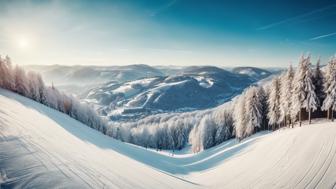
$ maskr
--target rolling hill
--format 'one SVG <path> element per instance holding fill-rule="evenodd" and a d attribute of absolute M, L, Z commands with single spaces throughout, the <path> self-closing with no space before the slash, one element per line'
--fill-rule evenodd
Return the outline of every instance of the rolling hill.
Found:
<path fill-rule="evenodd" d="M 133 119 L 156 113 L 167 112 L 182 112 L 210 108 L 215 107 L 231 99 L 242 92 L 246 87 L 263 78 L 270 76 L 270 74 L 260 74 L 258 77 L 238 74 L 219 68 L 211 66 L 193 66 L 183 68 L 175 75 L 165 76 L 149 77 L 122 83 L 112 81 L 93 88 L 81 94 L 80 97 L 92 103 L 96 104 L 98 110 L 104 115 L 109 116 L 111 120 Z"/>

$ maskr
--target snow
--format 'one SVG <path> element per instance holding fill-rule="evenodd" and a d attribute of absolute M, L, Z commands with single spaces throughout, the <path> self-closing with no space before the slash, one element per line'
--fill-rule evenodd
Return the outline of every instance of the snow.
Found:
<path fill-rule="evenodd" d="M 329 124 L 322 123 L 295 129 L 281 130 L 265 137 L 244 149 L 243 151 L 230 160 L 215 168 L 202 173 L 196 176 L 192 179 L 201 182 L 213 181 L 212 186 L 227 188 L 248 188 L 252 186 L 255 188 L 335 188 L 336 174 L 336 148 L 335 144 L 336 124 Z"/>
<path fill-rule="evenodd" d="M 4 187 L 29 188 L 105 188 L 170 188 L 175 185 L 178 188 L 194 188 L 198 186 L 189 182 L 158 170 L 137 161 L 131 158 L 145 158 L 148 152 L 135 146 L 125 144 L 115 140 L 87 127 L 65 115 L 39 104 L 25 98 L 4 90 L 0 90 L 0 167 L 2 175 L 6 175 L 6 177 L 0 176 L 4 181 L 0 188 Z M 161 163 L 149 157 L 148 161 Z"/>
<path fill-rule="evenodd" d="M 128 82 L 128 84 L 133 85 L 138 84 L 144 86 L 142 87 L 146 87 L 157 78 L 145 78 L 143 79 L 136 80 L 134 81 Z"/>
<path fill-rule="evenodd" d="M 184 85 L 182 84 L 188 82 L 186 81 L 177 81 L 179 82 L 165 83 L 161 83 L 149 90 L 138 94 L 132 99 L 128 102 L 126 103 L 125 107 L 132 107 L 132 104 L 137 104 L 138 99 L 142 97 L 145 93 L 146 97 L 146 101 L 139 107 L 144 107 L 148 104 L 147 103 L 153 102 L 151 101 L 157 102 L 162 94 L 160 93 L 163 93 L 168 90 L 173 86 L 180 85 Z M 154 94 L 160 94 L 159 96 L 155 96 Z M 127 95 L 125 96 L 129 96 L 131 95 Z M 137 92 L 133 93 L 136 94 L 136 93 Z M 154 98 L 156 99 L 151 99 Z"/>
<path fill-rule="evenodd" d="M 208 78 L 203 76 L 195 76 L 194 79 L 196 79 L 199 83 L 199 85 L 205 88 L 209 88 L 213 86 L 214 82 L 212 78 Z"/>
<path fill-rule="evenodd" d="M 132 96 L 138 93 L 139 89 L 135 89 L 130 85 L 124 85 L 126 86 L 122 86 L 118 88 L 113 91 L 115 93 L 121 93 L 125 95 L 127 97 Z"/>
<path fill-rule="evenodd" d="M 247 69 L 239 71 L 239 73 L 244 75 L 253 76 L 257 74 L 253 71 L 254 70 L 249 69 Z"/>
<path fill-rule="evenodd" d="M 336 181 L 336 123 L 324 121 L 291 129 L 281 129 L 272 133 L 262 132 L 248 138 L 239 143 L 233 139 L 197 154 L 192 154 L 189 147 L 172 155 L 171 151 L 158 152 L 118 141 L 97 132 L 63 114 L 28 99 L 7 91 L 0 89 L 0 187 L 33 188 L 172 188 L 297 188 L 334 188 Z"/>
<path fill-rule="evenodd" d="M 133 87 L 136 85 L 141 85 L 141 87 L 148 87 L 152 81 L 156 79 L 154 78 L 147 78 L 145 79 L 137 80 L 129 82 L 121 86 L 114 90 L 113 89 L 113 93 L 121 93 L 128 97 L 132 96 L 138 93 L 139 93 L 140 89 L 137 89 Z"/>

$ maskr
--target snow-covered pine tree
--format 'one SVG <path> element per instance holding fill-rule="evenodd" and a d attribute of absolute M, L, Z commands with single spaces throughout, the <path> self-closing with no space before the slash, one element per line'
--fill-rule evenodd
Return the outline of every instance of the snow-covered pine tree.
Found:
<path fill-rule="evenodd" d="M 46 105 L 54 109 L 58 110 L 58 101 L 57 97 L 58 97 L 55 92 L 55 88 L 49 87 L 48 86 L 45 90 L 46 101 Z M 75 117 L 77 120 L 81 118 L 78 116 Z M 80 109 L 81 108 L 78 108 L 78 112 Z"/>
<path fill-rule="evenodd" d="M 335 105 L 336 101 L 336 59 L 334 56 L 329 62 L 327 65 L 325 74 L 324 91 L 326 95 L 324 102 L 323 100 L 322 110 L 327 110 L 328 114 L 327 117 L 329 120 L 331 116 L 332 121 L 333 119 L 333 111 L 336 107 Z M 330 116 L 330 109 L 331 111 L 332 112 Z"/>
<path fill-rule="evenodd" d="M 261 130 L 265 130 L 268 129 L 268 115 L 267 117 L 268 109 L 268 92 L 266 92 L 267 88 L 265 86 L 262 86 L 258 87 L 258 95 L 260 98 L 262 109 L 261 108 L 262 121 L 261 126 Z"/>
<path fill-rule="evenodd" d="M 46 100 L 45 87 L 44 80 L 43 82 L 42 78 L 40 74 L 37 74 L 36 78 L 38 90 L 39 92 L 39 102 L 43 104 L 46 104 Z"/>
<path fill-rule="evenodd" d="M 15 90 L 14 76 L 12 62 L 9 56 L 7 54 L 4 60 L 5 63 L 7 67 L 8 72 L 8 76 L 6 80 L 7 85 L 7 89 L 11 90 Z"/>
<path fill-rule="evenodd" d="M 318 104 L 318 108 L 321 108 L 323 102 L 325 97 L 324 89 L 323 85 L 324 83 L 324 79 L 323 75 L 324 75 L 321 69 L 320 68 L 320 57 L 319 57 L 317 62 L 316 67 L 314 71 L 314 76 L 313 83 L 315 87 L 315 93 L 317 97 Z"/>
<path fill-rule="evenodd" d="M 291 112 L 291 108 L 292 104 L 290 98 L 291 100 L 292 92 L 292 88 L 293 88 L 292 84 L 294 75 L 294 71 L 291 65 L 290 65 L 286 72 L 281 78 L 280 97 L 280 111 L 281 115 L 280 117 L 280 121 L 284 123 L 285 127 L 288 124 L 286 123 L 291 122 L 290 118 Z"/>
<path fill-rule="evenodd" d="M 4 81 L 6 76 L 7 78 L 7 72 L 6 74 L 7 68 L 3 60 L 2 59 L 1 54 L 0 56 L 0 87 L 4 87 Z"/>
<path fill-rule="evenodd" d="M 200 134 L 202 142 L 202 149 L 206 149 L 211 147 L 214 146 L 215 142 L 215 133 L 216 135 L 215 125 L 213 121 L 209 115 L 205 115 L 203 119 L 201 120 L 200 124 L 201 134 Z"/>
<path fill-rule="evenodd" d="M 13 90 L 14 84 L 14 82 L 12 67 L 10 60 L 8 56 L 6 56 L 6 59 L 2 59 L 0 55 L 0 87 L 2 87 L 6 89 Z"/>
<path fill-rule="evenodd" d="M 38 102 L 40 101 L 39 91 L 38 86 L 37 74 L 35 72 L 31 71 L 30 70 L 27 74 L 28 84 L 29 94 L 29 98 L 30 98 Z"/>
<path fill-rule="evenodd" d="M 245 104 L 246 127 L 246 136 L 249 136 L 253 134 L 257 129 L 257 128 L 261 128 L 262 120 L 262 100 L 262 96 L 258 96 L 260 95 L 258 89 L 260 87 L 252 86 L 246 91 Z"/>
<path fill-rule="evenodd" d="M 217 111 L 213 114 L 212 118 L 216 126 L 215 143 L 215 145 L 217 145 L 231 138 L 232 137 L 233 121 L 233 114 L 232 112 L 233 108 L 234 107 L 230 106 L 227 108 L 222 108 Z"/>
<path fill-rule="evenodd" d="M 311 122 L 311 112 L 316 110 L 318 106 L 318 100 L 315 91 L 315 87 L 313 82 L 314 78 L 314 75 L 311 68 L 310 56 L 309 56 L 306 58 L 305 65 L 306 70 L 304 80 L 305 90 L 306 96 L 303 104 L 303 108 L 305 108 L 308 113 L 309 125 Z"/>
<path fill-rule="evenodd" d="M 235 133 L 236 137 L 239 141 L 244 138 L 245 134 L 246 126 L 246 121 L 247 121 L 245 117 L 245 94 L 243 93 L 237 100 L 235 104 L 234 115 L 234 121 Z"/>
<path fill-rule="evenodd" d="M 176 131 L 174 131 L 178 134 L 176 135 L 177 141 L 177 147 L 180 151 L 184 146 L 184 145 L 187 141 L 188 138 L 187 137 L 188 135 L 187 134 L 186 127 L 184 127 L 184 124 L 182 120 L 178 119 L 177 121 L 176 119 L 176 128 L 175 126 Z"/>
<path fill-rule="evenodd" d="M 169 148 L 166 146 L 168 146 L 170 139 L 169 141 L 168 132 L 168 125 L 165 121 L 165 123 L 161 124 L 159 128 L 160 130 L 158 137 L 158 146 L 159 150 L 165 149 Z M 195 146 L 196 142 L 196 141 L 195 141 L 195 145 L 193 142 L 192 145 L 193 152 L 198 152 L 200 150 L 200 146 Z M 196 140 L 196 138 L 199 139 L 199 137 L 195 137 L 195 139 Z M 199 144 L 201 143 L 196 143 Z"/>
<path fill-rule="evenodd" d="M 301 120 L 302 113 L 302 110 L 306 96 L 305 87 L 305 82 L 304 82 L 307 69 L 306 64 L 307 58 L 306 58 L 303 56 L 301 56 L 298 67 L 296 70 L 294 77 L 293 82 L 292 99 L 291 97 L 292 105 L 292 109 L 291 114 L 292 120 L 296 120 L 298 114 L 299 121 L 300 127 L 301 125 L 302 118 Z"/>
<path fill-rule="evenodd" d="M 25 72 L 22 68 L 17 65 L 16 66 L 14 70 L 14 86 L 15 90 L 17 93 L 27 97 L 29 96 L 28 81 Z"/>
<path fill-rule="evenodd" d="M 271 125 L 273 130 L 274 130 L 274 126 L 280 123 L 280 115 L 281 117 L 280 108 L 280 81 L 279 77 L 275 77 L 272 81 L 269 91 L 268 106 L 268 114 L 267 114 L 269 121 L 269 125 Z"/>

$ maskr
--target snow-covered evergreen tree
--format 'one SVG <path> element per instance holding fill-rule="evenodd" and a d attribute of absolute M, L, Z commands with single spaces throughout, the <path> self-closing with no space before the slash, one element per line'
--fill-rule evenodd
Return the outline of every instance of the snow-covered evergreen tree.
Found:
<path fill-rule="evenodd" d="M 2 59 L 0 55 L 0 86 L 6 89 L 13 90 L 14 88 L 14 80 L 12 67 L 10 59 L 6 55 L 6 59 Z"/>
<path fill-rule="evenodd" d="M 40 74 L 37 74 L 36 77 L 36 82 L 38 90 L 39 96 L 38 94 L 39 98 L 39 102 L 43 104 L 46 104 L 46 98 L 45 89 L 45 85 L 43 80 Z"/>
<path fill-rule="evenodd" d="M 206 115 L 201 121 L 200 125 L 201 133 L 201 137 L 202 143 L 201 147 L 202 149 L 206 149 L 211 147 L 214 146 L 215 142 L 215 138 L 216 130 L 215 125 L 213 121 L 209 115 Z"/>
<path fill-rule="evenodd" d="M 3 62 L 1 55 L 0 58 L 0 86 L 3 87 L 5 86 L 4 81 L 5 83 L 4 79 L 5 81 L 5 77 L 7 74 L 7 65 L 6 67 L 4 60 Z"/>
<path fill-rule="evenodd" d="M 46 105 L 54 109 L 57 109 L 58 107 L 58 103 L 57 94 L 56 96 L 55 91 L 53 87 L 47 87 L 46 89 L 45 87 L 45 92 L 44 92 L 46 95 Z M 79 118 L 77 117 L 76 117 L 77 119 Z"/>
<path fill-rule="evenodd" d="M 311 119 L 311 112 L 316 110 L 318 106 L 318 101 L 317 97 L 315 93 L 315 87 L 313 83 L 314 75 L 311 69 L 310 56 L 306 57 L 302 56 L 300 60 L 299 65 L 296 71 L 293 82 L 292 101 L 292 119 L 295 119 L 298 114 L 299 120 L 300 125 L 301 127 L 302 115 L 302 109 L 305 109 L 309 114 L 309 123 Z"/>
<path fill-rule="evenodd" d="M 38 87 L 38 78 L 36 73 L 31 71 L 30 70 L 27 74 L 28 83 L 29 95 L 30 98 L 38 102 L 40 102 L 40 95 Z"/>
<path fill-rule="evenodd" d="M 237 100 L 236 104 L 235 102 L 234 116 L 234 120 L 235 134 L 237 139 L 240 140 L 244 138 L 245 137 L 246 125 L 247 120 L 246 119 L 245 114 L 246 116 L 245 107 L 245 94 L 242 94 Z"/>
<path fill-rule="evenodd" d="M 280 109 L 280 81 L 279 77 L 275 77 L 272 81 L 272 83 L 269 90 L 268 107 L 268 113 L 269 125 L 271 125 L 274 131 L 275 126 L 279 124 L 281 122 L 280 117 L 281 116 Z"/>
<path fill-rule="evenodd" d="M 327 65 L 325 75 L 324 91 L 326 96 L 325 95 L 325 100 L 323 101 L 322 110 L 324 110 L 328 111 L 328 113 L 327 117 L 329 118 L 331 117 L 333 120 L 333 110 L 335 110 L 336 108 L 335 104 L 336 102 L 336 59 L 334 56 L 329 62 Z M 331 115 L 330 116 L 330 111 L 331 111 Z"/>
<path fill-rule="evenodd" d="M 228 108 L 221 108 L 213 114 L 212 115 L 212 119 L 216 127 L 215 141 L 215 145 L 219 144 L 231 138 L 233 134 L 233 112 L 232 114 L 233 109 L 230 105 Z"/>
<path fill-rule="evenodd" d="M 267 130 L 268 128 L 268 115 L 267 117 L 268 111 L 268 93 L 265 91 L 267 90 L 265 86 L 260 86 L 258 89 L 258 95 L 260 98 L 262 109 L 261 108 L 262 121 L 261 126 L 261 130 Z"/>
<path fill-rule="evenodd" d="M 259 91 L 259 87 L 252 86 L 246 91 L 245 104 L 246 128 L 245 135 L 248 136 L 253 134 L 257 129 L 257 128 L 261 128 L 262 120 L 262 104 L 263 96 L 258 96 L 260 95 Z"/>
<path fill-rule="evenodd" d="M 280 111 L 281 115 L 280 117 L 280 121 L 284 123 L 285 127 L 289 121 L 290 122 L 291 109 L 292 103 L 290 99 L 291 99 L 292 95 L 292 88 L 293 88 L 292 84 L 294 75 L 294 71 L 291 64 L 285 73 L 281 78 L 280 97 Z"/>
<path fill-rule="evenodd" d="M 317 62 L 316 67 L 314 71 L 314 76 L 313 83 L 315 87 L 315 93 L 317 97 L 318 102 L 318 106 L 321 107 L 325 97 L 324 86 L 324 75 L 321 69 L 320 68 L 320 56 Z"/>
<path fill-rule="evenodd" d="M 309 55 L 306 59 L 305 64 L 305 69 L 306 69 L 304 78 L 305 94 L 305 99 L 302 107 L 306 109 L 307 112 L 308 110 L 308 115 L 309 123 L 311 123 L 311 112 L 317 110 L 318 104 L 318 100 L 315 91 L 315 87 L 313 82 L 314 78 L 314 75 L 311 68 L 310 57 Z"/>
<path fill-rule="evenodd" d="M 24 96 L 30 97 L 29 96 L 28 82 L 27 79 L 25 72 L 22 68 L 17 65 L 16 66 L 14 70 L 14 87 L 16 92 Z"/>
<path fill-rule="evenodd" d="M 298 67 L 296 70 L 294 77 L 293 82 L 292 99 L 291 97 L 292 103 L 292 109 L 291 114 L 292 120 L 296 120 L 296 119 L 298 115 L 300 127 L 301 126 L 302 116 L 302 109 L 304 105 L 306 97 L 306 91 L 305 78 L 308 68 L 307 60 L 308 59 L 303 56 L 301 56 Z"/>

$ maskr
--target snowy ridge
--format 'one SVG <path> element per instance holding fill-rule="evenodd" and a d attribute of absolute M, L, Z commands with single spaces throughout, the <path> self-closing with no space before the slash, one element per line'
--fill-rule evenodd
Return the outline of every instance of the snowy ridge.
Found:
<path fill-rule="evenodd" d="M 68 84 L 86 85 L 96 83 L 102 83 L 110 81 L 127 81 L 134 80 L 145 77 L 161 76 L 164 74 L 159 70 L 150 66 L 142 64 L 133 64 L 135 65 L 119 66 L 74 66 L 52 65 L 41 65 L 34 65 L 26 66 L 27 70 L 32 70 L 41 73 L 46 82 L 49 83 L 53 82 L 57 85 Z"/>
<path fill-rule="evenodd" d="M 264 132 L 252 136 L 239 143 L 235 140 L 230 140 L 212 148 L 196 154 L 184 154 L 171 156 L 167 153 L 160 153 L 118 141 L 93 130 L 63 114 L 23 97 L 1 89 L 0 94 L 0 186 L 5 187 L 28 188 L 79 188 L 205 188 L 334 188 L 336 181 L 336 124 L 324 121 L 292 129 L 283 129 L 269 134 Z"/>
<path fill-rule="evenodd" d="M 269 71 L 264 69 L 253 67 L 237 67 L 232 70 L 235 73 L 243 75 L 248 75 L 246 76 L 252 77 L 256 79 L 262 79 L 266 77 L 271 75 L 272 73 Z"/>
<path fill-rule="evenodd" d="M 81 93 L 80 97 L 86 101 L 95 103 L 102 115 L 106 115 L 110 119 L 116 121 L 127 121 L 136 120 L 140 117 L 144 117 L 164 112 L 184 112 L 188 111 L 212 108 L 229 101 L 233 97 L 239 94 L 248 86 L 262 78 L 269 76 L 267 75 L 261 75 L 260 78 L 256 78 L 230 72 L 216 67 L 208 66 L 191 66 L 180 70 L 178 74 L 166 76 L 148 77 L 132 81 L 117 83 L 113 81 L 98 86 Z"/>

